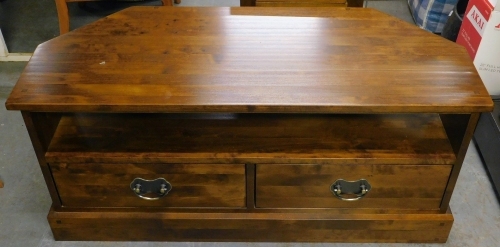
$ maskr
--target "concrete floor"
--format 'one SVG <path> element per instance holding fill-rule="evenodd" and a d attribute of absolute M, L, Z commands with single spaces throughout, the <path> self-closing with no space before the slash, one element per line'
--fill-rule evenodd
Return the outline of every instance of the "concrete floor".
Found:
<path fill-rule="evenodd" d="M 119 242 L 54 242 L 46 217 L 51 201 L 20 113 L 5 110 L 4 103 L 26 63 L 20 62 L 2 62 L 0 66 L 0 177 L 5 183 L 5 188 L 0 189 L 0 247 L 19 246 L 25 247 L 100 246 L 169 246 L 192 247 L 227 246 L 248 247 L 252 246 L 267 247 L 297 247 L 301 246 L 322 247 L 331 247 L 340 246 L 345 247 L 406 246 L 490 246 L 495 247 L 500 245 L 500 206 L 474 145 L 470 145 L 451 203 L 451 208 L 456 218 L 448 242 L 444 244 L 332 244 L 266 243 L 202 243 L 180 242 L 171 243 Z M 0 25 L 10 52 L 32 52 L 38 44 L 58 35 L 57 19 L 53 0 L 4 0 L 0 5 Z M 405 0 L 392 0 L 390 1 L 370 1 L 367 6 L 376 8 L 410 22 L 412 22 Z M 106 15 L 110 10 L 87 12 L 72 4 L 70 8 L 72 21 L 71 27 L 76 28 Z M 213 5 L 224 6 L 238 5 L 238 0 L 184 0 L 182 5 L 201 6 Z M 158 1 L 152 1 L 144 4 L 158 4 Z M 29 6 L 20 6 L 23 1 Z M 39 13 L 33 13 L 34 8 Z"/>

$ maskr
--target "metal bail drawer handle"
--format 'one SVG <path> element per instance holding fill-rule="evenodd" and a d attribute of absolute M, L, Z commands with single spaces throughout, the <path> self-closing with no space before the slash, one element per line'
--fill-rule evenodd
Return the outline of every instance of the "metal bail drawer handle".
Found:
<path fill-rule="evenodd" d="M 163 178 L 158 178 L 154 180 L 148 180 L 140 178 L 135 178 L 130 185 L 130 187 L 137 196 L 146 200 L 157 200 L 166 195 L 172 189 L 172 185 L 168 181 Z M 159 197 L 154 197 L 144 196 L 147 194 L 155 194 Z"/>
<path fill-rule="evenodd" d="M 330 187 L 331 192 L 338 198 L 345 201 L 355 201 L 360 199 L 366 195 L 370 190 L 371 186 L 366 179 L 362 179 L 355 181 L 347 181 L 343 179 L 337 179 Z M 353 195 L 356 197 L 345 197 L 342 195 Z"/>

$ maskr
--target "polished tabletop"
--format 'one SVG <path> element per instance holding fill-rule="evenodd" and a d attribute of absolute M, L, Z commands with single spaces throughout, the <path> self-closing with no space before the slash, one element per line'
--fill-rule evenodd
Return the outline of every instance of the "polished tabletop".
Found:
<path fill-rule="evenodd" d="M 156 7 L 132 7 L 44 43 L 37 48 L 6 103 L 8 110 L 52 112 L 208 112 L 341 113 L 375 113 L 426 112 L 459 113 L 491 111 L 493 104 L 465 49 L 458 45 L 396 18 L 372 9 L 356 8 L 326 8 L 194 7 L 190 8 Z"/>

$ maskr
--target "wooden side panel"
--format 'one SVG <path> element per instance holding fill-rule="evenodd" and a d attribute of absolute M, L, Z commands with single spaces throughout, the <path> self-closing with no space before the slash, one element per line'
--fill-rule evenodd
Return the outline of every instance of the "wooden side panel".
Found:
<path fill-rule="evenodd" d="M 439 209 L 441 201 L 451 170 L 451 165 L 432 166 L 428 165 L 409 166 L 379 165 L 267 165 L 257 165 L 256 184 L 256 204 L 258 208 L 390 208 L 413 209 Z M 365 178 L 373 188 L 361 199 L 356 201 L 343 201 L 334 196 L 330 190 L 330 186 L 338 179 L 342 179 L 350 181 L 354 181 Z"/>
<path fill-rule="evenodd" d="M 59 206 L 61 205 L 56 186 L 54 183 L 51 172 L 46 160 L 45 155 L 61 118 L 60 114 L 39 113 L 27 112 L 23 111 L 22 115 L 35 152 L 38 161 L 52 200 L 54 206 Z"/>
<path fill-rule="evenodd" d="M 51 164 L 52 172 L 59 191 L 63 206 L 68 207 L 245 207 L 245 168 L 243 164 L 113 164 L 59 164 Z M 130 184 L 135 178 L 140 178 L 151 180 L 158 178 L 165 178 L 172 186 L 172 190 L 160 200 L 150 201 L 139 198 L 131 191 Z"/>
<path fill-rule="evenodd" d="M 464 139 L 471 116 L 471 114 L 440 114 L 440 118 L 442 122 L 447 135 L 454 152 L 457 157 L 459 156 L 461 149 L 463 145 Z"/>
<path fill-rule="evenodd" d="M 56 212 L 52 210 L 48 217 L 55 240 L 83 240 L 114 241 L 118 240 L 137 241 L 212 241 L 287 242 L 291 241 L 298 242 L 446 242 L 448 236 L 452 226 L 453 220 L 451 213 L 441 214 L 347 214 L 343 215 L 329 214 L 316 214 L 305 211 L 290 213 L 151 213 L 136 212 L 132 214 L 128 213 L 108 212 Z"/>
<path fill-rule="evenodd" d="M 256 2 L 256 6 L 269 7 L 336 7 L 334 6 L 342 7 L 346 7 L 348 1 L 344 0 L 257 0 Z"/>
<path fill-rule="evenodd" d="M 475 129 L 481 113 L 473 113 L 471 114 L 441 114 L 440 116 L 451 145 L 456 155 L 456 161 L 450 176 L 441 205 L 441 212 L 445 212 L 449 206 L 449 203 L 462 166 L 470 143 L 474 134 Z"/>

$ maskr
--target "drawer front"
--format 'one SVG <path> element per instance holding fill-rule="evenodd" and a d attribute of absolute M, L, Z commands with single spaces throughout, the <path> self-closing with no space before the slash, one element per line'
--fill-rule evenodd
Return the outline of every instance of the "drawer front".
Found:
<path fill-rule="evenodd" d="M 267 7 L 346 7 L 347 1 L 345 0 L 257 0 L 256 2 L 256 6 Z"/>
<path fill-rule="evenodd" d="M 260 208 L 379 208 L 418 209 L 439 209 L 440 205 L 451 170 L 452 165 L 316 165 L 312 164 L 296 165 L 289 165 L 261 164 L 256 166 L 256 206 Z M 345 201 L 338 198 L 331 192 L 331 185 L 338 179 L 343 179 L 349 181 L 364 179 L 371 185 L 371 189 L 362 197 L 358 200 L 350 201 Z M 356 198 L 353 194 L 344 196 Z"/>
<path fill-rule="evenodd" d="M 50 166 L 63 206 L 70 207 L 235 207 L 240 208 L 245 206 L 245 166 L 241 164 L 105 164 L 89 163 L 75 164 L 57 163 Z M 148 180 L 154 180 L 158 178 L 163 178 L 169 182 L 172 188 L 166 195 L 156 200 L 147 200 L 139 197 L 131 190 L 130 183 L 137 178 Z M 149 193 L 146 197 L 158 197 L 158 195 Z"/>

